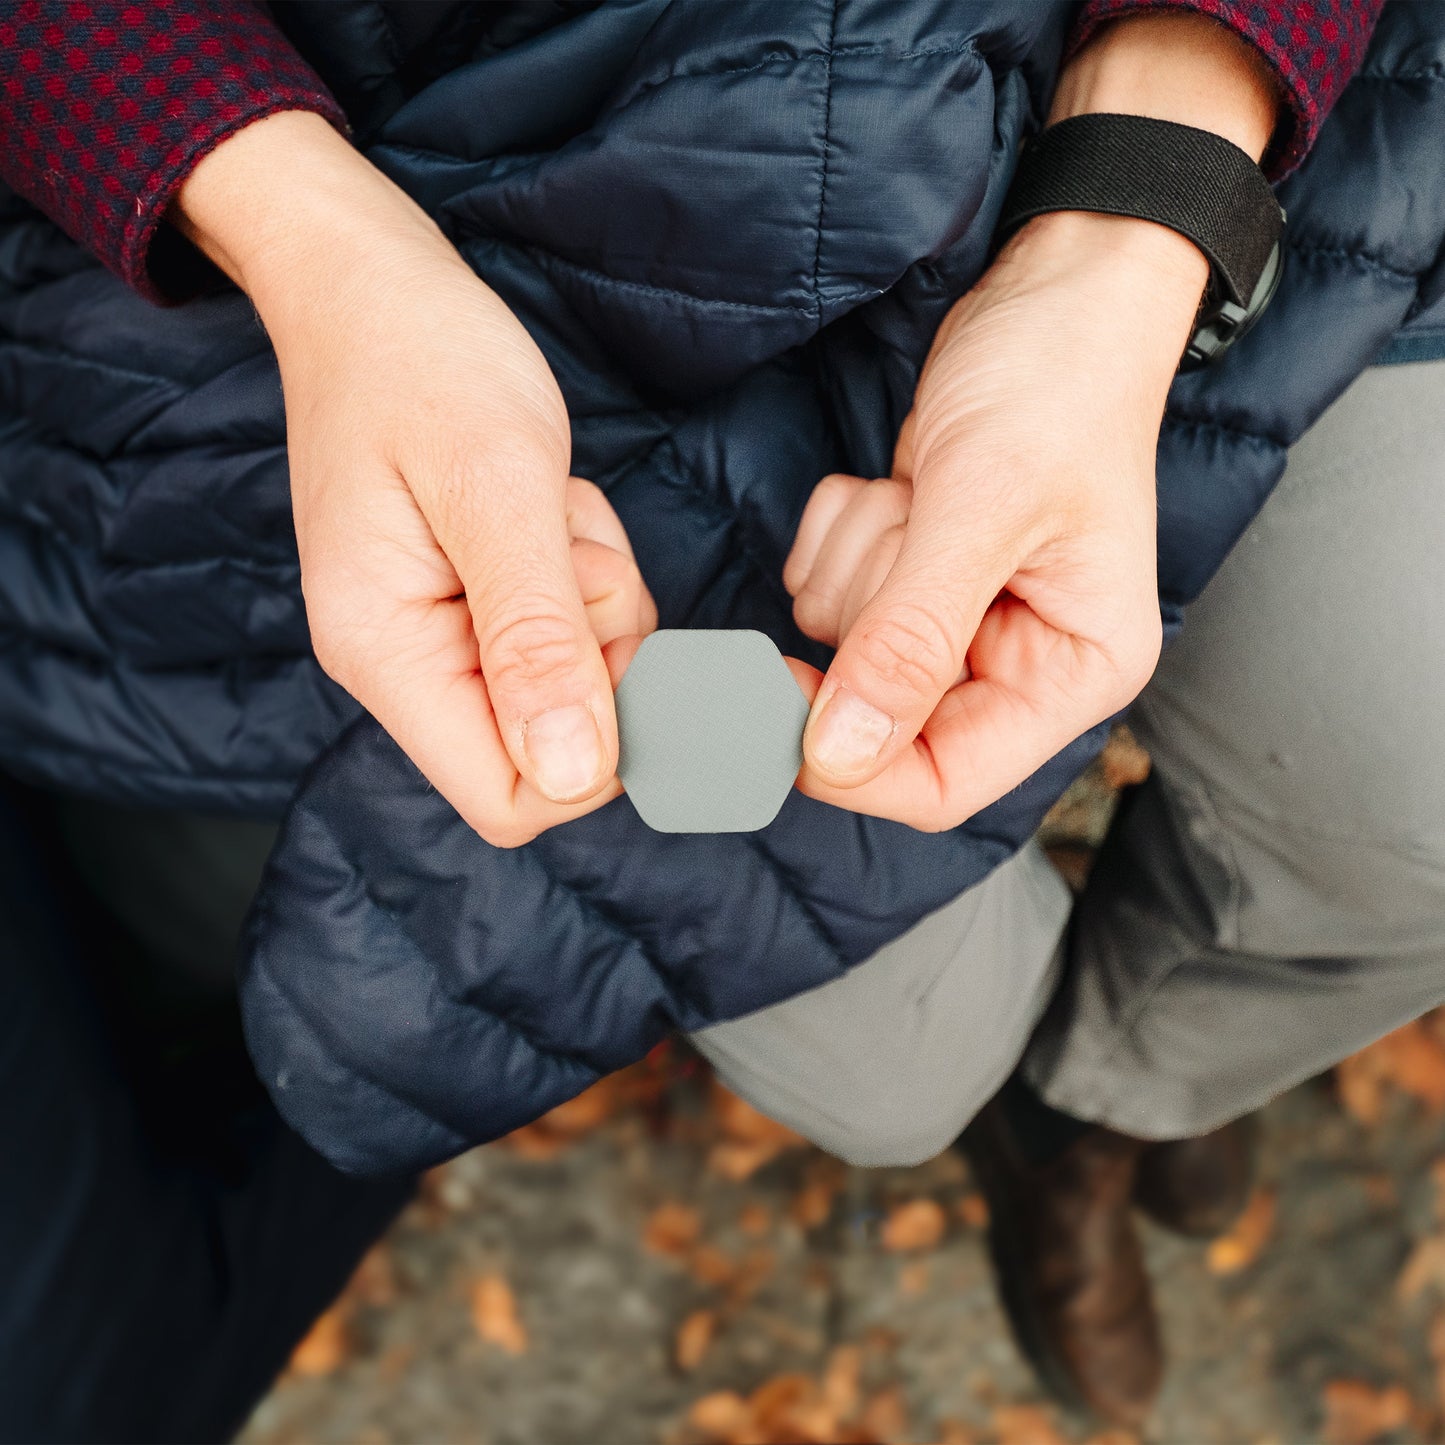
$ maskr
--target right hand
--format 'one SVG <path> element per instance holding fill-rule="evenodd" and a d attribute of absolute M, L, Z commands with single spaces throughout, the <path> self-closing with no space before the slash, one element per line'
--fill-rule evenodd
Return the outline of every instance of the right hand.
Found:
<path fill-rule="evenodd" d="M 634 649 L 626 640 L 656 627 L 656 613 L 619 520 L 599 489 L 569 475 L 570 427 L 561 393 L 540 351 L 503 302 L 478 279 L 426 214 L 316 116 L 285 112 L 248 126 L 199 163 L 178 196 L 176 222 L 251 295 L 276 348 L 285 396 L 292 495 L 305 601 L 316 653 L 323 667 L 371 712 L 468 823 L 497 847 L 520 846 L 547 828 L 592 811 L 619 794 L 614 687 Z"/>

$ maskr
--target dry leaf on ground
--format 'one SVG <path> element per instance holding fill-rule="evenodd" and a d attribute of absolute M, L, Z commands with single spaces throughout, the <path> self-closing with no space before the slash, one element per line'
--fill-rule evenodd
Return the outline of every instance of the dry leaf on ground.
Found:
<path fill-rule="evenodd" d="M 520 1355 L 526 1352 L 529 1343 L 527 1331 L 519 1316 L 514 1295 L 508 1282 L 498 1274 L 480 1276 L 473 1284 L 471 1294 L 471 1313 L 474 1330 L 480 1339 L 497 1346 L 510 1354 Z"/>
<path fill-rule="evenodd" d="M 1440 1294 L 1445 1294 L 1445 1235 L 1429 1235 L 1418 1241 L 1412 1249 L 1396 1281 L 1396 1298 L 1403 1303 L 1411 1303 L 1432 1285 Z"/>
<path fill-rule="evenodd" d="M 880 1242 L 885 1250 L 899 1252 L 933 1248 L 941 1241 L 946 1231 L 947 1218 L 942 1206 L 932 1199 L 923 1198 L 903 1202 L 890 1210 L 880 1230 Z"/>
<path fill-rule="evenodd" d="M 1340 1098 L 1345 1109 L 1361 1123 L 1372 1127 L 1380 1122 L 1391 1090 L 1414 1098 L 1432 1114 L 1445 1113 L 1445 1042 L 1430 1021 L 1420 1019 L 1399 1028 L 1337 1065 L 1335 1078 Z"/>
<path fill-rule="evenodd" d="M 719 1288 L 734 1282 L 739 1272 L 739 1265 L 721 1250 L 711 1244 L 700 1244 L 689 1257 L 688 1266 L 695 1279 L 700 1283 L 711 1288 Z"/>
<path fill-rule="evenodd" d="M 687 1256 L 701 1236 L 703 1225 L 701 1214 L 696 1208 L 674 1201 L 667 1201 L 658 1206 L 649 1217 L 643 1231 L 643 1243 L 652 1252 L 669 1257 L 678 1258 Z"/>
<path fill-rule="evenodd" d="M 940 1422 L 936 1433 L 933 1438 L 932 1445 L 979 1445 L 980 1437 L 977 1431 L 962 1422 L 952 1419 L 945 1419 Z"/>
<path fill-rule="evenodd" d="M 754 1428 L 754 1416 L 748 1401 L 735 1391 L 724 1390 L 710 1393 L 696 1400 L 688 1411 L 687 1422 L 709 1441 L 727 1445 L 740 1441 Z"/>
<path fill-rule="evenodd" d="M 740 1232 L 755 1237 L 766 1235 L 772 1226 L 772 1212 L 765 1204 L 753 1202 L 744 1206 L 739 1216 L 738 1225 Z"/>
<path fill-rule="evenodd" d="M 1100 770 L 1106 785 L 1114 790 L 1144 782 L 1148 777 L 1151 767 L 1150 755 L 1140 744 L 1126 725 L 1120 724 L 1114 728 L 1100 756 Z"/>
<path fill-rule="evenodd" d="M 390 1247 L 384 1240 L 370 1248 L 355 1271 L 347 1287 L 347 1294 L 368 1306 L 382 1308 L 392 1305 L 397 1299 L 398 1289 L 394 1265 Z"/>
<path fill-rule="evenodd" d="M 686 1317 L 676 1334 L 674 1345 L 674 1359 L 679 1369 L 689 1372 L 697 1368 L 714 1341 L 718 1326 L 718 1317 L 714 1311 L 704 1309 L 694 1311 Z"/>
<path fill-rule="evenodd" d="M 909 1431 L 906 1403 L 901 1386 L 891 1385 L 877 1392 L 868 1400 L 858 1420 L 862 1433 L 871 1441 L 876 1440 L 881 1445 L 889 1445 L 903 1441 Z"/>
<path fill-rule="evenodd" d="M 740 1142 L 774 1144 L 781 1148 L 804 1147 L 807 1141 L 802 1136 L 759 1111 L 714 1079 L 711 1094 L 711 1104 L 720 1129 L 727 1137 Z"/>
<path fill-rule="evenodd" d="M 1036 1405 L 1006 1405 L 993 1410 L 993 1423 L 998 1445 L 1069 1445 L 1067 1438 L 1059 1429 L 1050 1408 Z"/>
<path fill-rule="evenodd" d="M 961 1197 L 956 1203 L 956 1212 L 961 1222 L 967 1227 L 974 1230 L 983 1230 L 988 1226 L 989 1214 L 987 1203 L 981 1192 L 973 1191 Z"/>
<path fill-rule="evenodd" d="M 1413 1412 L 1413 1402 L 1408 1392 L 1398 1384 L 1377 1389 L 1365 1382 L 1356 1380 L 1335 1380 L 1326 1385 L 1324 1392 L 1325 1417 L 1323 1435 L 1327 1445 L 1366 1445 L 1410 1424 Z"/>
<path fill-rule="evenodd" d="M 1229 1231 L 1211 1242 L 1206 1253 L 1206 1263 L 1209 1270 L 1216 1275 L 1227 1276 L 1244 1270 L 1256 1261 L 1271 1233 L 1275 1218 L 1277 1202 L 1276 1191 L 1258 1188 Z"/>
<path fill-rule="evenodd" d="M 925 1260 L 916 1260 L 903 1265 L 898 1275 L 898 1289 L 900 1294 L 906 1297 L 917 1297 L 926 1291 L 930 1274 L 930 1263 Z"/>
<path fill-rule="evenodd" d="M 294 1350 L 290 1359 L 290 1369 L 296 1374 L 311 1377 L 322 1377 L 330 1374 L 344 1364 L 351 1354 L 352 1344 L 348 1324 L 349 1308 L 339 1301 L 319 1316 Z"/>
<path fill-rule="evenodd" d="M 821 1384 L 822 1395 L 828 1406 L 840 1420 L 851 1418 L 858 1408 L 863 1360 L 863 1352 L 860 1346 L 848 1344 L 836 1347 L 831 1353 Z"/>
<path fill-rule="evenodd" d="M 839 1162 L 826 1156 L 820 1156 L 809 1161 L 803 1185 L 791 1200 L 789 1213 L 794 1222 L 806 1230 L 820 1227 L 829 1221 L 837 1197 L 845 1183 L 846 1174 Z"/>

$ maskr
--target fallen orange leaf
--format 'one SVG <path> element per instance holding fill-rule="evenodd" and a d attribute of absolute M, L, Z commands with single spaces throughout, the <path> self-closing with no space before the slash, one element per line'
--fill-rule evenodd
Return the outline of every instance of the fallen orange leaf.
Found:
<path fill-rule="evenodd" d="M 822 1397 L 838 1419 L 849 1419 L 858 1408 L 863 1357 L 862 1348 L 850 1344 L 837 1346 L 831 1353 L 821 1384 Z"/>
<path fill-rule="evenodd" d="M 767 1233 L 771 1225 L 772 1219 L 771 1211 L 761 1203 L 754 1202 L 746 1205 L 739 1215 L 738 1226 L 742 1233 L 756 1237 Z"/>
<path fill-rule="evenodd" d="M 708 1152 L 707 1169 L 735 1183 L 742 1183 L 749 1179 L 760 1169 L 783 1153 L 785 1146 L 776 1142 L 723 1140 Z"/>
<path fill-rule="evenodd" d="M 967 1227 L 974 1230 L 982 1230 L 987 1227 L 989 1220 L 989 1213 L 986 1200 L 980 1192 L 975 1191 L 961 1197 L 957 1202 L 956 1211 L 961 1222 Z"/>
<path fill-rule="evenodd" d="M 807 1142 L 802 1136 L 759 1111 L 714 1079 L 712 1087 L 712 1102 L 715 1115 L 723 1132 L 735 1141 L 757 1144 L 766 1143 L 782 1148 L 803 1147 Z"/>
<path fill-rule="evenodd" d="M 1431 1023 L 1416 1019 L 1389 1034 L 1337 1065 L 1335 1080 L 1342 1104 L 1353 1117 L 1369 1127 L 1379 1123 L 1383 1116 L 1386 1098 L 1391 1090 L 1411 1096 L 1432 1114 L 1445 1113 L 1445 1043 Z"/>
<path fill-rule="evenodd" d="M 978 1445 L 979 1437 L 977 1432 L 970 1427 L 959 1421 L 951 1419 L 940 1420 L 938 1432 L 934 1439 L 935 1445 Z"/>
<path fill-rule="evenodd" d="M 898 1287 L 900 1294 L 909 1297 L 918 1296 L 926 1291 L 930 1269 L 928 1261 L 918 1260 L 904 1265 L 900 1271 L 898 1279 Z"/>
<path fill-rule="evenodd" d="M 1396 1296 L 1404 1304 L 1414 1300 L 1432 1285 L 1441 1293 L 1445 1293 L 1445 1235 L 1431 1235 L 1419 1240 L 1412 1249 L 1396 1281 Z"/>
<path fill-rule="evenodd" d="M 695 1311 L 688 1315 L 679 1328 L 674 1342 L 674 1356 L 677 1366 L 684 1371 L 692 1371 L 699 1365 L 711 1346 L 716 1334 L 718 1323 L 717 1315 L 711 1310 L 704 1309 Z"/>
<path fill-rule="evenodd" d="M 1127 725 L 1119 724 L 1113 730 L 1100 756 L 1100 769 L 1106 785 L 1114 790 L 1146 781 L 1151 768 L 1150 755 L 1138 742 Z"/>
<path fill-rule="evenodd" d="M 685 1256 L 696 1243 L 702 1232 L 703 1223 L 699 1210 L 675 1201 L 668 1201 L 658 1206 L 649 1217 L 643 1232 L 643 1242 L 648 1249 L 663 1256 L 676 1257 Z"/>
<path fill-rule="evenodd" d="M 1413 1403 L 1408 1392 L 1398 1384 L 1379 1389 L 1359 1380 L 1336 1380 L 1327 1384 L 1324 1391 L 1325 1419 L 1323 1434 L 1327 1445 L 1367 1445 L 1385 1435 L 1403 1428 L 1412 1421 Z"/>
<path fill-rule="evenodd" d="M 526 1352 L 529 1343 L 527 1331 L 518 1314 L 514 1295 L 508 1282 L 499 1275 L 489 1274 L 476 1279 L 471 1291 L 471 1310 L 473 1326 L 478 1337 L 513 1355 L 520 1355 Z"/>
<path fill-rule="evenodd" d="M 293 1351 L 290 1360 L 290 1369 L 297 1374 L 309 1377 L 321 1377 L 331 1374 L 347 1360 L 351 1352 L 351 1340 L 348 1325 L 348 1310 L 338 1302 L 320 1315 Z"/>
<path fill-rule="evenodd" d="M 720 1442 L 725 1445 L 742 1438 L 754 1425 L 753 1411 L 749 1403 L 734 1390 L 722 1390 L 701 1397 L 690 1406 L 687 1418 L 690 1425 L 705 1435 L 710 1442 Z"/>
<path fill-rule="evenodd" d="M 1212 1241 L 1206 1253 L 1206 1265 L 1213 1274 L 1224 1276 L 1234 1274 L 1252 1265 L 1261 1252 L 1273 1228 L 1277 1202 L 1274 1190 L 1260 1189 L 1255 1192 L 1242 1213 L 1228 1232 Z"/>
<path fill-rule="evenodd" d="M 864 1435 L 871 1441 L 877 1441 L 881 1445 L 889 1445 L 902 1440 L 908 1434 L 908 1415 L 902 1389 L 896 1385 L 891 1385 L 873 1395 L 865 1405 L 858 1422 Z"/>
<path fill-rule="evenodd" d="M 880 1242 L 886 1250 L 897 1252 L 934 1248 L 941 1240 L 946 1230 L 947 1220 L 943 1208 L 933 1199 L 921 1198 L 901 1203 L 889 1211 L 880 1232 Z"/>
<path fill-rule="evenodd" d="M 1059 1430 L 1049 1409 L 1031 1405 L 1000 1406 L 993 1411 L 993 1422 L 998 1445 L 1068 1445 L 1067 1439 Z"/>
<path fill-rule="evenodd" d="M 731 1258 L 715 1246 L 704 1244 L 696 1247 L 689 1260 L 690 1271 L 699 1282 L 709 1287 L 718 1288 L 731 1283 L 738 1275 L 739 1267 Z"/>
<path fill-rule="evenodd" d="M 826 1223 L 831 1216 L 834 1204 L 847 1179 L 847 1171 L 840 1161 L 829 1156 L 819 1154 L 811 1158 L 806 1165 L 803 1184 L 791 1201 L 789 1213 L 793 1221 L 805 1229 L 817 1228 Z"/>
<path fill-rule="evenodd" d="M 355 1270 L 347 1287 L 347 1293 L 365 1305 L 380 1308 L 393 1304 L 397 1297 L 398 1289 L 390 1247 L 382 1240 L 369 1250 Z"/>

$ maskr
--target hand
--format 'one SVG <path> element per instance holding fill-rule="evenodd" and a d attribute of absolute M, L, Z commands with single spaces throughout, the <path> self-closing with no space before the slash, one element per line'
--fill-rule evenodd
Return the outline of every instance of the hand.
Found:
<path fill-rule="evenodd" d="M 934 830 L 955 826 L 1015 786 L 1077 736 L 1132 701 L 1152 672 L 1161 645 L 1155 572 L 1154 455 L 1164 402 L 1207 278 L 1205 258 L 1187 239 L 1147 221 L 1062 212 L 1034 219 L 1011 240 L 979 284 L 950 311 L 927 360 L 888 480 L 826 477 L 808 501 L 784 575 L 802 631 L 839 649 L 825 679 L 800 662 L 792 667 L 812 702 L 799 788 L 829 802 Z M 1144 14 L 1106 24 L 1065 69 L 1050 120 L 1094 110 L 1143 114 L 1215 130 L 1258 158 L 1279 112 L 1274 82 L 1252 48 L 1206 17 Z"/>
<path fill-rule="evenodd" d="M 601 645 L 651 630 L 657 618 L 620 523 L 598 488 L 569 476 L 570 431 L 563 399 L 541 353 L 503 302 L 476 277 L 425 214 L 316 116 L 282 113 L 246 128 L 199 164 L 181 192 L 179 222 L 251 295 L 276 347 L 285 395 L 292 494 L 304 594 L 316 653 L 324 668 L 372 713 L 472 827 L 493 844 L 512 847 L 616 797 L 617 737 L 612 689 L 632 648 L 622 645 L 610 673 Z"/>

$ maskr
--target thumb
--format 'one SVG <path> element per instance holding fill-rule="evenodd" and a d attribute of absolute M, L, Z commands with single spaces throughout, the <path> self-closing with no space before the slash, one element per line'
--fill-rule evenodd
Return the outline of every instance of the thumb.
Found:
<path fill-rule="evenodd" d="M 981 620 L 1006 578 L 992 575 L 998 570 L 939 546 L 919 544 L 919 537 L 931 535 L 916 514 L 911 520 L 895 562 L 845 635 L 815 698 L 804 734 L 804 762 L 824 783 L 853 788 L 874 778 L 911 744 L 945 693 L 965 676 L 968 651 Z"/>
<path fill-rule="evenodd" d="M 597 793 L 615 773 L 618 748 L 612 689 L 601 649 L 589 623 L 572 563 L 563 480 L 546 478 L 533 485 L 478 489 L 479 504 L 468 508 L 465 520 L 450 515 L 436 537 L 464 585 L 478 643 L 481 672 L 501 739 L 520 776 L 553 802 L 579 802 Z"/>

